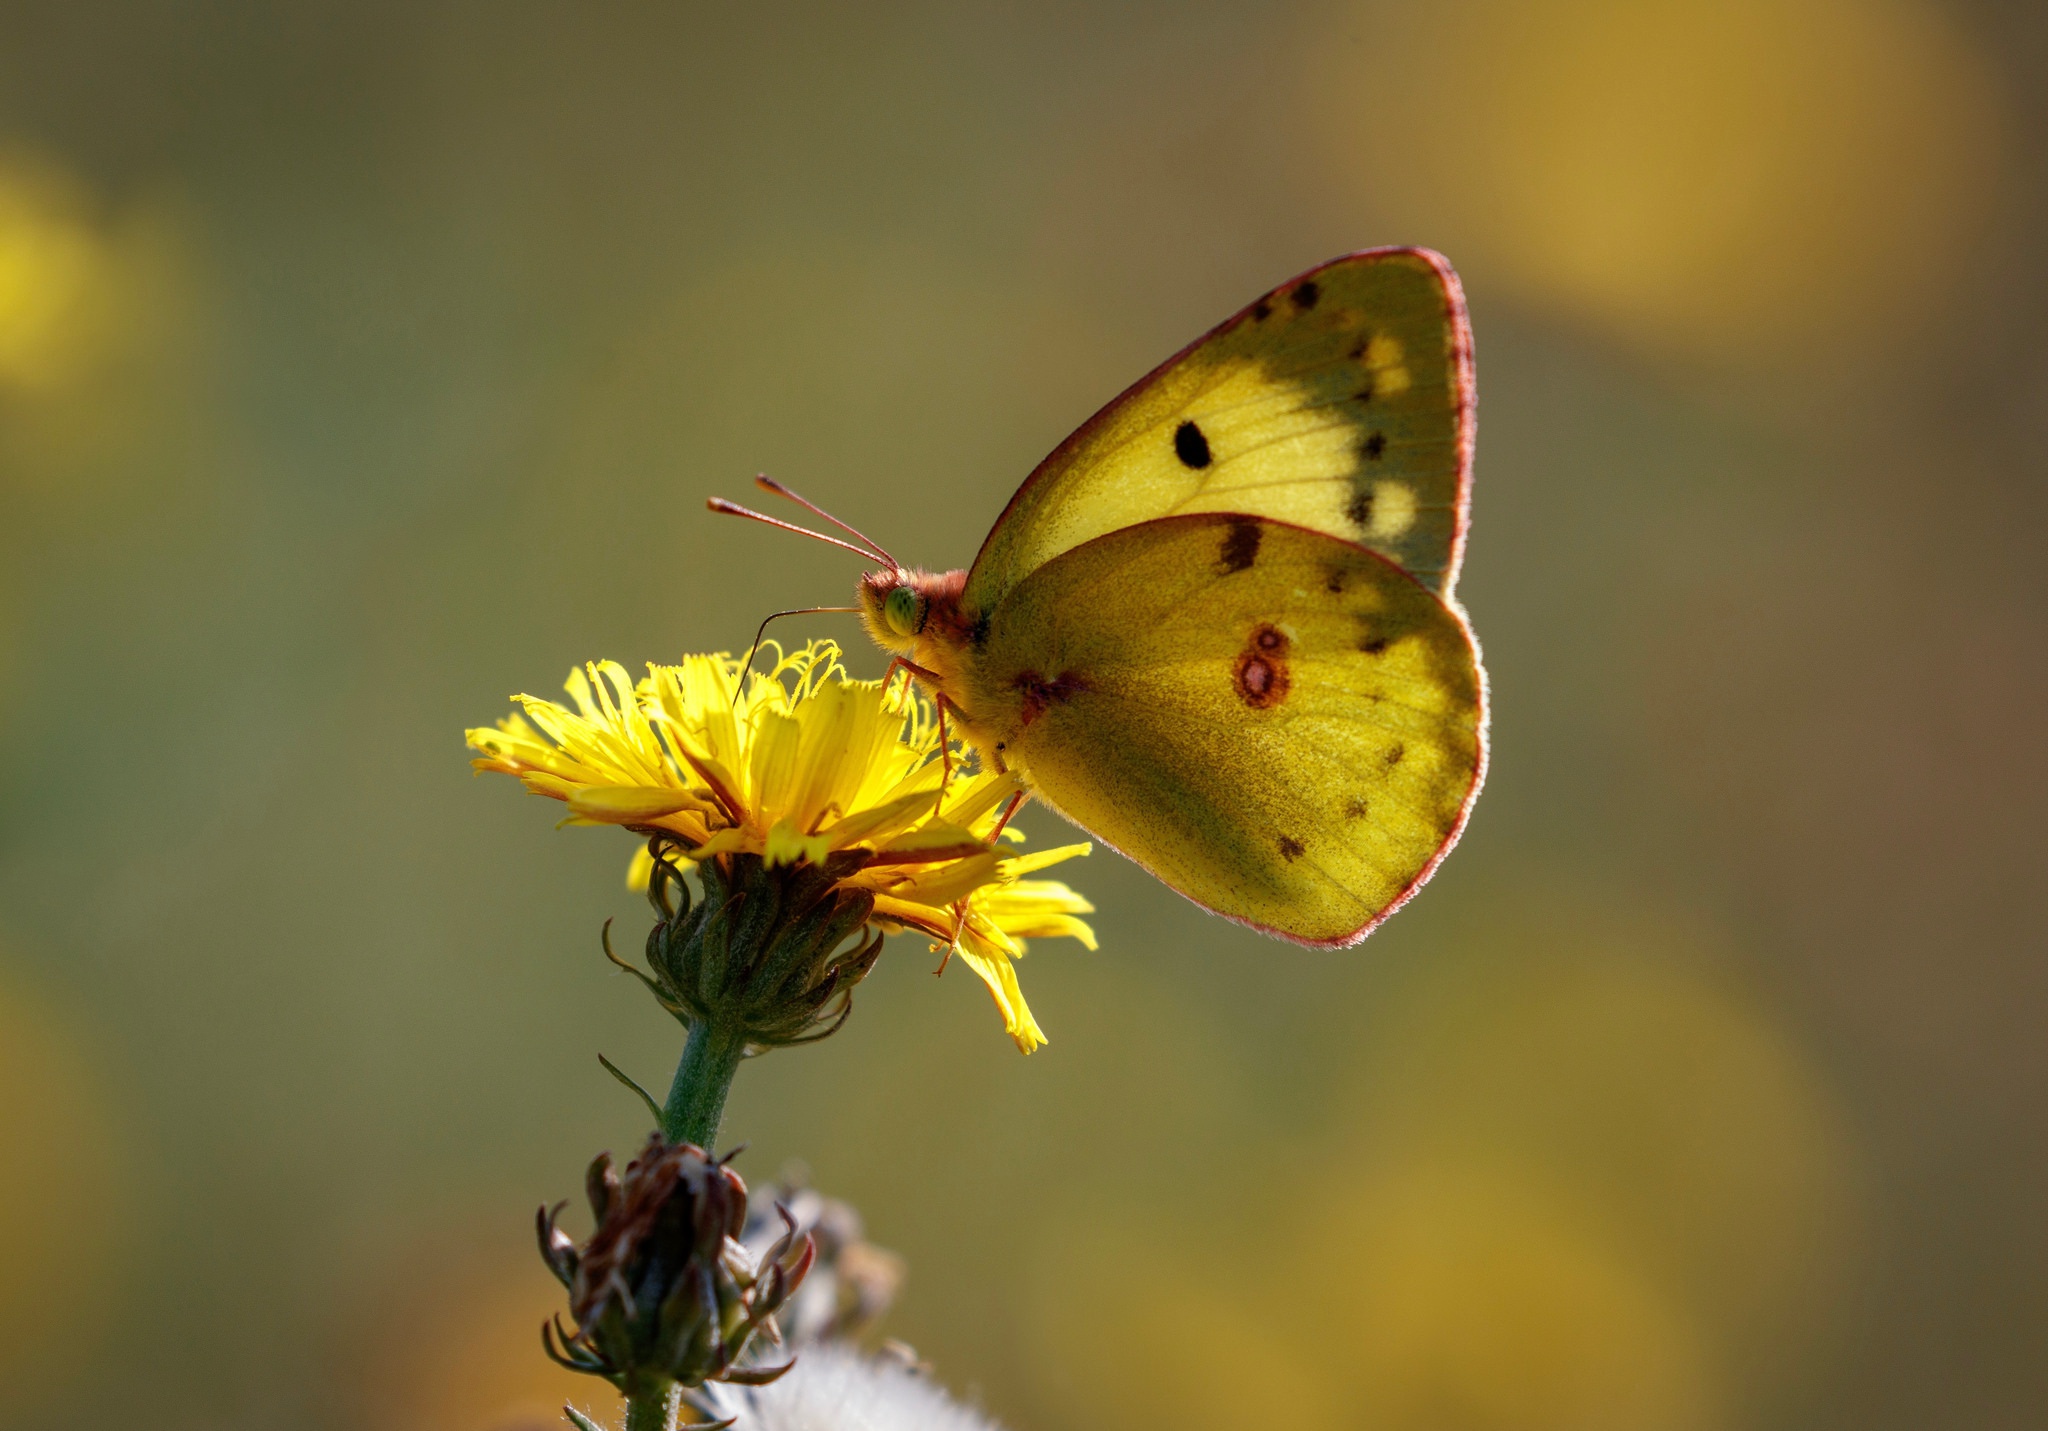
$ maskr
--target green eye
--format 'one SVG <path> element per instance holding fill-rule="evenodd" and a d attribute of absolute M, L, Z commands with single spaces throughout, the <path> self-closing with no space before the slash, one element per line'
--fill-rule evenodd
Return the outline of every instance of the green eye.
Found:
<path fill-rule="evenodd" d="M 916 592 L 910 587 L 900 586 L 892 589 L 885 601 L 884 610 L 885 618 L 891 628 L 905 636 L 915 635 L 921 626 L 921 603 Z"/>

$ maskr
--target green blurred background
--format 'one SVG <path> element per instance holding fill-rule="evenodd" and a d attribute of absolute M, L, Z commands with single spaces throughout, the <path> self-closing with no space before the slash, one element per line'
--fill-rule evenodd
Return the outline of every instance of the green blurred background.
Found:
<path fill-rule="evenodd" d="M 973 978 L 899 939 L 838 1039 L 745 1069 L 727 1125 L 755 1179 L 800 1156 L 912 1269 L 891 1329 L 1018 1430 L 1587 1431 L 2038 1426 L 2048 1419 L 2048 927 L 2042 914 L 2048 398 L 2048 13 L 2032 0 L 1308 0 L 1305 4 L 824 6 L 4 3 L 0 24 L 0 1212 L 0 1426 L 510 1431 L 593 1389 L 542 1362 L 535 1328 L 558 1297 L 531 1248 L 531 1208 L 575 1191 L 590 1153 L 636 1145 L 645 1119 L 594 1058 L 665 1079 L 678 1033 L 597 951 L 604 916 L 644 928 L 617 832 L 551 829 L 555 808 L 469 773 L 459 735 L 593 656 L 639 662 L 743 643 L 766 610 L 848 595 L 854 559 L 705 513 L 771 470 L 917 562 L 961 565 L 1034 460 L 1124 383 L 1264 288 L 1345 249 L 1396 241 L 1441 247 L 1469 284 L 1482 390 L 1476 520 L 1463 589 L 1494 674 L 1496 764 L 1463 848 L 1416 903 L 1360 950 L 1314 954 L 1206 918 L 1108 854 L 1063 871 L 1100 903 L 1101 952 L 1045 942 L 1022 971 L 1051 1047 L 1020 1059 Z"/>

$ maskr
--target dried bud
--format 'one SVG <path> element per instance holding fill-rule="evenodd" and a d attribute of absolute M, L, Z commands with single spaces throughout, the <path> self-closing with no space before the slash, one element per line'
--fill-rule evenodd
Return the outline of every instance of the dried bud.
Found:
<path fill-rule="evenodd" d="M 543 1330 L 549 1355 L 569 1368 L 604 1377 L 630 1398 L 659 1394 L 672 1382 L 695 1387 L 710 1379 L 760 1384 L 782 1374 L 788 1364 L 766 1368 L 743 1361 L 756 1332 L 776 1337 L 770 1319 L 800 1286 L 814 1256 L 814 1244 L 786 1216 L 783 1234 L 756 1259 L 739 1242 L 747 1217 L 747 1190 L 739 1176 L 692 1144 L 666 1144 L 657 1133 L 620 1178 L 601 1154 L 585 1178 L 597 1227 L 582 1248 L 554 1225 L 561 1206 L 541 1210 L 538 1227 L 542 1257 L 569 1291 L 573 1332 L 557 1323 Z"/>
<path fill-rule="evenodd" d="M 825 1339 L 858 1339 L 875 1326 L 893 1302 L 904 1278 L 902 1258 L 866 1240 L 861 1216 L 851 1204 L 808 1188 L 800 1171 L 786 1171 L 778 1181 L 756 1188 L 750 1198 L 747 1221 L 741 1240 L 753 1253 L 763 1253 L 782 1233 L 787 1218 L 816 1246 L 816 1257 L 807 1280 L 776 1317 L 779 1330 L 794 1348 Z"/>
<path fill-rule="evenodd" d="M 772 864 L 755 854 L 731 854 L 696 864 L 704 896 L 694 902 L 670 851 L 680 847 L 658 836 L 651 843 L 654 860 L 647 893 L 659 916 L 647 939 L 646 958 L 653 977 L 641 976 L 664 1007 L 688 1026 L 705 1021 L 736 1032 L 753 1049 L 810 1042 L 833 1033 L 851 1010 L 851 989 L 871 970 L 883 947 L 884 931 L 868 927 L 876 899 L 872 891 L 842 883 L 873 858 L 867 851 L 836 851 L 820 862 Z"/>

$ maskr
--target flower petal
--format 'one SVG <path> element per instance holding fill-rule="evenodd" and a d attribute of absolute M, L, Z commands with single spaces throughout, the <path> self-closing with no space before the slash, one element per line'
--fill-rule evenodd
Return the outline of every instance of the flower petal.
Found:
<path fill-rule="evenodd" d="M 954 916 L 949 908 L 929 906 L 879 893 L 875 898 L 873 918 L 878 922 L 919 931 L 944 944 L 952 939 L 955 927 Z"/>
<path fill-rule="evenodd" d="M 986 984 L 1010 1034 L 1021 1052 L 1027 1055 L 1048 1042 L 1024 1000 L 1009 952 L 970 925 L 962 934 L 956 953 Z"/>
<path fill-rule="evenodd" d="M 705 802 L 687 790 L 630 786 L 596 785 L 582 787 L 568 797 L 571 812 L 599 821 L 623 824 L 638 824 L 657 817 L 703 807 Z"/>
<path fill-rule="evenodd" d="M 829 837 L 832 849 L 840 849 L 879 838 L 885 839 L 899 830 L 906 829 L 932 811 L 937 796 L 934 790 L 910 793 L 857 812 L 824 828 L 819 833 Z"/>
<path fill-rule="evenodd" d="M 763 854 L 769 865 L 795 864 L 807 860 L 812 863 L 822 863 L 832 850 L 832 842 L 824 835 L 804 836 L 791 821 L 784 819 L 776 822 L 765 837 Z"/>
<path fill-rule="evenodd" d="M 466 731 L 475 769 L 514 774 L 529 790 L 567 803 L 564 823 L 625 825 L 674 832 L 678 856 L 696 861 L 749 852 L 776 864 L 823 863 L 836 851 L 862 847 L 875 853 L 841 882 L 874 894 L 871 922 L 891 932 L 912 929 L 958 951 L 990 991 L 1015 1042 L 1027 1053 L 1046 1041 L 1022 996 L 1013 965 L 1034 937 L 1070 937 L 1095 948 L 1088 901 L 1062 883 L 1021 877 L 1090 851 L 1083 843 L 1027 854 L 1014 850 L 1021 832 L 1004 829 L 1009 843 L 994 839 L 995 826 L 1024 787 L 1013 774 L 977 766 L 967 748 L 952 742 L 942 759 L 935 707 L 904 686 L 848 680 L 830 641 L 787 652 L 771 641 L 762 648 L 774 663 L 748 671 L 728 655 L 691 656 L 674 666 L 651 665 L 637 684 L 614 662 L 587 662 L 568 676 L 565 702 L 518 695 L 517 710 L 493 728 Z M 636 850 L 627 874 L 631 886 L 645 888 L 653 863 L 645 847 Z"/>
<path fill-rule="evenodd" d="M 1010 858 L 1004 861 L 1004 876 L 1011 879 L 1075 858 L 1088 856 L 1092 851 L 1092 842 L 1080 842 Z"/>
<path fill-rule="evenodd" d="M 917 867 L 901 882 L 890 887 L 889 892 L 900 898 L 933 906 L 949 906 L 999 878 L 998 862 L 993 852 L 983 845 L 980 853 L 938 865 Z"/>

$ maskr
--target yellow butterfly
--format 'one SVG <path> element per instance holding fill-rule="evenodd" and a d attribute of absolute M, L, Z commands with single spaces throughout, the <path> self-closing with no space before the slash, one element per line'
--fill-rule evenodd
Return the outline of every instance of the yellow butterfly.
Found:
<path fill-rule="evenodd" d="M 1016 773 L 1027 791 L 1207 909 L 1302 944 L 1337 946 L 1359 941 L 1425 882 L 1461 833 L 1486 769 L 1486 684 L 1476 643 L 1453 593 L 1466 533 L 1474 434 L 1473 350 L 1460 285 L 1448 262 L 1425 249 L 1387 248 L 1346 255 L 1289 281 L 1222 323 L 1110 402 L 1042 462 L 1012 498 L 969 569 L 936 574 L 906 568 L 829 513 L 883 565 L 860 580 L 858 608 L 872 637 L 922 682 L 985 759 Z M 761 516 L 718 500 L 713 509 Z"/>

